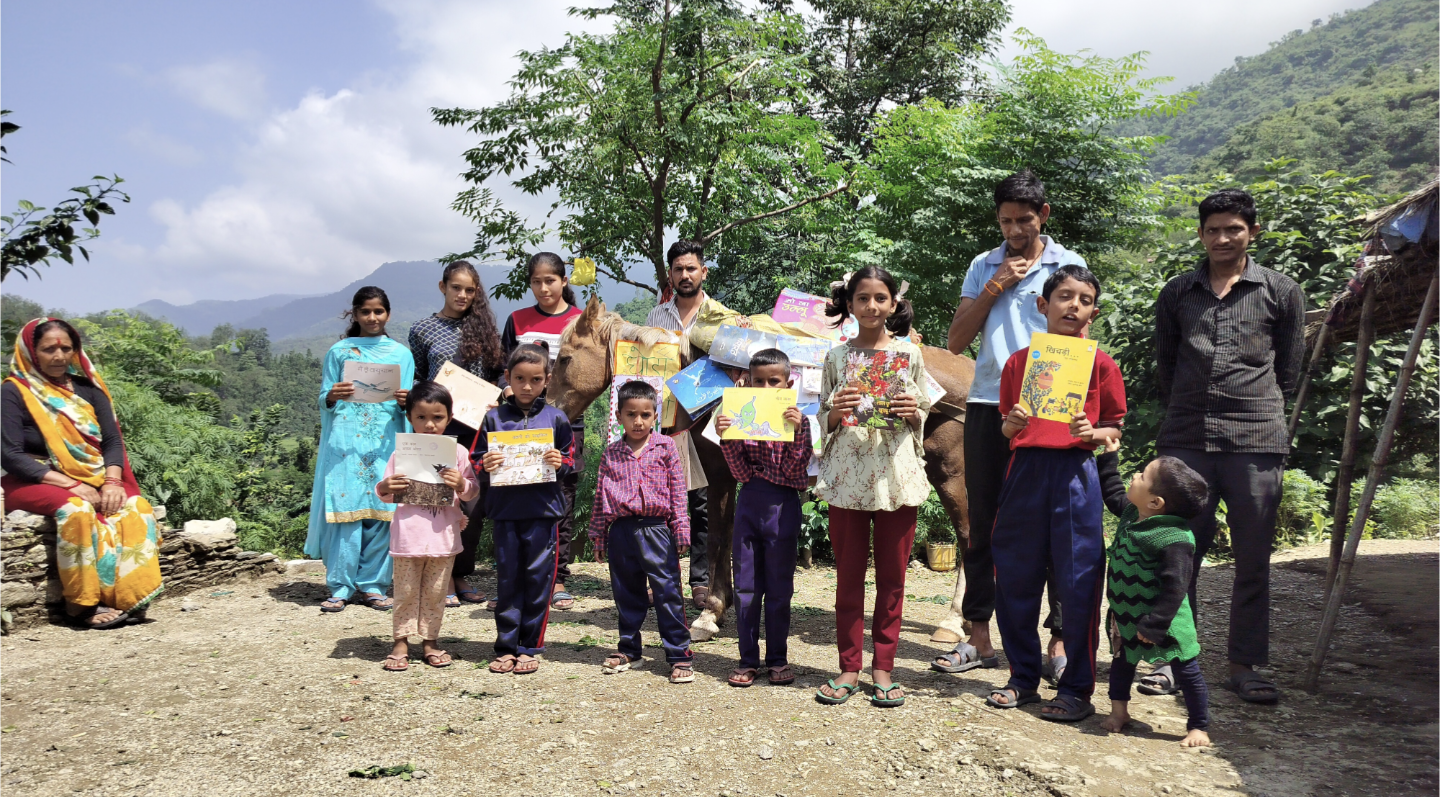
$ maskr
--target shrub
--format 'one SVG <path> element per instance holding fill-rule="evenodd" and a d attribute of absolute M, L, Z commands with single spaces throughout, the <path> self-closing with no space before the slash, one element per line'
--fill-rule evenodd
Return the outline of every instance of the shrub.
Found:
<path fill-rule="evenodd" d="M 1374 501 L 1373 514 L 1377 523 L 1374 536 L 1385 538 L 1423 538 L 1435 536 L 1437 532 L 1437 521 L 1440 517 L 1440 484 L 1434 481 L 1410 479 L 1397 479 L 1380 487 Z"/>
<path fill-rule="evenodd" d="M 1277 512 L 1275 544 L 1277 548 L 1318 542 L 1324 532 L 1328 532 L 1325 519 L 1330 509 L 1330 503 L 1327 499 L 1327 486 L 1311 477 L 1302 470 L 1286 469 L 1283 478 L 1283 492 Z M 1316 526 L 1317 512 L 1320 519 L 1321 527 Z"/>

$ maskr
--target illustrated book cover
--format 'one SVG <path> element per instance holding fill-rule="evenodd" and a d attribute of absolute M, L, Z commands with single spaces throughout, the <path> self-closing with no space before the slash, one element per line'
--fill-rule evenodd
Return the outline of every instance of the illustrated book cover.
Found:
<path fill-rule="evenodd" d="M 436 374 L 435 381 L 448 389 L 452 398 L 452 416 L 459 422 L 473 429 L 479 429 L 490 406 L 498 403 L 502 389 L 479 377 L 474 375 L 452 362 L 446 361 Z"/>
<path fill-rule="evenodd" d="M 829 299 L 790 289 L 783 289 L 778 297 L 771 316 L 777 322 L 794 324 L 813 334 L 833 340 L 838 340 L 839 333 L 824 313 Z"/>
<path fill-rule="evenodd" d="M 693 417 L 697 417 L 702 409 L 720 399 L 725 388 L 735 387 L 733 380 L 707 356 L 703 356 L 667 380 L 666 385 L 679 404 Z"/>
<path fill-rule="evenodd" d="M 751 328 L 744 328 L 732 325 L 723 325 L 718 328 L 709 352 L 710 357 L 716 364 L 748 369 L 751 355 L 763 349 L 776 347 L 778 335 Z"/>
<path fill-rule="evenodd" d="M 504 463 L 489 475 L 490 486 L 511 486 L 556 481 L 556 470 L 543 462 L 544 453 L 554 449 L 554 429 L 539 429 L 490 432 L 487 437 L 489 450 L 501 452 L 504 456 Z"/>
<path fill-rule="evenodd" d="M 723 440 L 757 440 L 790 442 L 794 440 L 795 428 L 783 420 L 785 409 L 796 405 L 797 392 L 792 389 L 760 388 L 732 388 L 725 390 L 721 403 L 720 412 L 731 418 L 731 426 L 720 435 Z"/>
<path fill-rule="evenodd" d="M 901 420 L 891 412 L 890 405 L 894 398 L 906 392 L 910 362 L 909 354 L 888 351 L 864 349 L 852 349 L 846 353 L 845 368 L 845 381 L 847 385 L 858 386 L 863 394 L 860 406 L 841 423 L 846 426 L 864 426 L 877 429 L 893 430 L 899 427 Z"/>
<path fill-rule="evenodd" d="M 454 504 L 455 492 L 442 481 L 440 473 L 446 468 L 455 468 L 457 439 L 451 436 L 408 433 L 397 433 L 396 440 L 394 473 L 410 480 L 410 487 L 396 499 L 398 503 L 431 507 L 446 507 Z"/>
<path fill-rule="evenodd" d="M 342 380 L 353 384 L 355 392 L 352 397 L 346 400 L 358 403 L 380 403 L 394 399 L 394 393 L 400 388 L 401 368 L 399 364 L 374 363 L 355 360 L 348 360 L 343 363 Z"/>
<path fill-rule="evenodd" d="M 1097 345 L 1093 340 L 1046 333 L 1032 334 L 1027 367 L 1021 384 L 1020 399 L 1029 409 L 1032 416 L 1068 424 L 1074 415 L 1082 412 L 1095 361 Z"/>

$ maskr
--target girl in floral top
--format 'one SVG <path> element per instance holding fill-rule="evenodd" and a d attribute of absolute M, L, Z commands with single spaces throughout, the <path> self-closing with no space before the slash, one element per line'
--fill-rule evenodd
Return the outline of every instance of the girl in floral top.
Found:
<path fill-rule="evenodd" d="M 877 597 L 872 618 L 874 705 L 887 708 L 904 704 L 904 690 L 891 679 L 903 606 L 905 573 L 916 530 L 917 508 L 930 494 L 923 463 L 922 430 L 931 403 L 922 388 L 924 368 L 919 347 L 896 338 L 909 334 L 913 313 L 911 303 L 901 297 L 894 278 L 881 267 L 866 267 L 835 287 L 828 312 L 840 324 L 853 314 L 859 325 L 859 333 L 828 353 L 823 374 L 819 417 L 825 439 L 815 493 L 830 503 L 829 530 L 837 568 L 836 617 L 841 674 L 817 691 L 817 700 L 829 704 L 843 703 L 857 690 L 863 655 L 865 578 L 873 523 Z M 886 352 L 888 379 L 900 379 L 900 393 L 890 400 L 889 411 L 899 421 L 892 430 L 883 423 L 847 425 L 848 417 L 874 406 L 874 398 L 846 379 L 846 360 L 864 349 Z"/>

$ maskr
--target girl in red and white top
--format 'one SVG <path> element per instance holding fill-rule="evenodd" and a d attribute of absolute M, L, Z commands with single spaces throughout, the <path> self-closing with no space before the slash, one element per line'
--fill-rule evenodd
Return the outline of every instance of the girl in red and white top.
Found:
<path fill-rule="evenodd" d="M 558 356 L 562 334 L 571 321 L 583 311 L 576 304 L 576 298 L 566 276 L 565 262 L 558 254 L 542 252 L 531 257 L 527 264 L 527 279 L 536 303 L 533 307 L 515 310 L 506 321 L 501 336 L 501 342 L 506 360 L 518 346 L 525 343 L 539 344 L 547 347 L 552 368 Z M 583 417 L 571 421 L 576 460 L 581 464 L 564 477 L 562 487 L 567 503 L 566 513 L 559 521 L 559 561 L 551 604 L 556 610 L 567 610 L 573 607 L 575 598 L 565 590 L 565 582 L 570 573 L 575 495 L 584 460 L 584 431 Z M 510 392 L 506 383 L 502 381 L 506 396 Z"/>

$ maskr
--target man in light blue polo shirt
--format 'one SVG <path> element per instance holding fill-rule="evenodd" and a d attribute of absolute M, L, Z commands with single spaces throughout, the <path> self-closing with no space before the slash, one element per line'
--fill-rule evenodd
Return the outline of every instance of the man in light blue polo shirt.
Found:
<path fill-rule="evenodd" d="M 995 608 L 995 579 L 989 539 L 1010 454 L 1009 440 L 1001 433 L 1003 419 L 998 409 L 1001 372 L 1010 355 L 1029 346 L 1031 334 L 1046 331 L 1046 320 L 1035 302 L 1047 278 L 1063 265 L 1086 265 L 1083 258 L 1040 233 L 1050 213 L 1042 182 L 1028 168 L 1006 178 L 995 188 L 994 201 L 1004 244 L 972 260 L 962 286 L 962 297 L 949 330 L 948 350 L 959 355 L 980 335 L 981 340 L 967 406 L 964 443 L 970 534 L 962 559 L 966 588 L 959 611 L 971 625 L 970 643 L 960 642 L 953 652 L 936 660 L 933 666 L 949 673 L 999 665 L 988 627 Z M 1052 630 L 1047 676 L 1064 665 L 1058 600 L 1051 589 L 1049 617 L 1045 625 Z"/>

